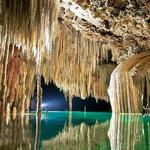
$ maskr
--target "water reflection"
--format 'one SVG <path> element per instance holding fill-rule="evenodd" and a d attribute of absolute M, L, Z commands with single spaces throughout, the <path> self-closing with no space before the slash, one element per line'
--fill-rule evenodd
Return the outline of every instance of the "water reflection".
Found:
<path fill-rule="evenodd" d="M 17 115 L 15 119 L 13 116 L 0 116 L 0 149 L 5 150 L 36 150 L 40 149 L 47 150 L 111 150 L 150 150 L 150 116 L 132 115 L 134 116 L 124 115 L 113 115 L 105 113 L 84 113 L 78 112 L 74 113 L 60 112 L 49 112 L 48 115 L 43 113 L 42 116 L 37 116 L 33 114 L 23 116 Z"/>
<path fill-rule="evenodd" d="M 63 130 L 62 131 L 58 133 L 58 135 L 50 139 L 46 140 L 42 143 L 42 147 L 45 149 L 60 150 L 88 150 L 99 149 L 108 150 L 110 149 L 110 145 L 108 135 L 107 137 L 107 132 L 109 128 L 110 119 L 110 115 L 106 114 L 105 115 L 107 116 L 98 116 L 100 114 L 97 114 L 97 116 L 93 113 L 94 114 L 85 114 L 81 113 L 77 114 L 71 114 L 70 112 L 69 117 L 69 126 L 65 125 Z M 72 118 L 72 122 L 70 122 L 70 118 Z"/>
<path fill-rule="evenodd" d="M 33 135 L 31 126 L 30 121 L 30 116 L 26 116 L 22 117 L 23 116 L 17 116 L 15 119 L 11 116 L 0 116 L 0 150 L 28 150 L 33 149 L 32 144 L 34 141 L 34 137 Z"/>
<path fill-rule="evenodd" d="M 109 137 L 110 137 L 111 149 L 112 150 L 150 150 L 150 116 L 134 115 L 113 115 L 111 119 L 110 126 L 108 133 Z"/>

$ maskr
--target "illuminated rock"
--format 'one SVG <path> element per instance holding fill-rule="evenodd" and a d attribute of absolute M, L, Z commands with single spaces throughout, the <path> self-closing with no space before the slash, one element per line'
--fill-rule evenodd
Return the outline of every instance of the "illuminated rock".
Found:
<path fill-rule="evenodd" d="M 111 76 L 110 85 L 108 90 L 109 92 L 110 100 L 112 108 L 112 111 L 116 113 L 120 112 L 125 113 L 140 113 L 143 111 L 143 107 L 149 107 L 150 105 L 150 52 L 145 52 L 147 53 L 142 53 L 129 58 L 124 62 L 117 66 L 117 67 L 113 72 Z"/>

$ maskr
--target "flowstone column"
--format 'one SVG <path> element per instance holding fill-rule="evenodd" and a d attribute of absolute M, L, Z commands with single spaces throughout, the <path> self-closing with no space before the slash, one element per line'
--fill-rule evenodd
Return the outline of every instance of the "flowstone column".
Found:
<path fill-rule="evenodd" d="M 113 113 L 142 113 L 144 108 L 149 108 L 150 98 L 150 60 L 150 52 L 146 52 L 144 53 L 138 54 L 130 58 L 129 58 L 124 62 L 117 66 L 117 67 L 113 72 L 111 76 L 110 85 L 108 91 L 112 108 Z"/>

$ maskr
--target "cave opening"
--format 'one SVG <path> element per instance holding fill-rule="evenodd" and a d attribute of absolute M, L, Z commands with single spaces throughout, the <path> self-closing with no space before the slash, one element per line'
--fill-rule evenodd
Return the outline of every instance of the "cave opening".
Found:
<path fill-rule="evenodd" d="M 69 111 L 69 101 L 64 94 L 62 90 L 61 90 L 56 86 L 54 82 L 48 83 L 50 84 L 45 84 L 44 79 L 42 77 L 41 84 L 43 90 L 42 103 L 41 105 L 42 111 Z M 79 97 L 74 96 L 72 99 L 72 111 L 76 111 L 99 112 L 112 112 L 110 103 L 105 101 L 106 100 L 97 100 L 93 97 L 91 96 L 85 99 L 83 99 Z M 37 88 L 35 88 L 35 90 L 33 98 L 30 105 L 30 111 L 36 111 L 37 105 Z"/>

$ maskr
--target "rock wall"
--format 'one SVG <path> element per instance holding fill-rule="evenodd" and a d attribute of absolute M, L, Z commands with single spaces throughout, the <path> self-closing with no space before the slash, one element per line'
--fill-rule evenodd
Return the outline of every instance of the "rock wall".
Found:
<path fill-rule="evenodd" d="M 6 75 L 2 73 L 1 82 L 1 95 L 3 95 L 3 97 L 1 97 L 1 104 L 5 106 L 5 105 L 9 105 L 12 110 L 16 111 L 23 112 L 28 110 L 30 105 L 30 100 L 34 93 L 34 88 L 36 80 L 35 79 L 35 61 L 34 63 L 30 60 L 25 60 L 22 55 L 22 51 L 21 47 L 20 49 L 16 46 L 10 45 L 9 48 L 9 56 L 7 64 L 6 73 Z M 4 78 L 6 78 L 6 82 L 4 82 Z M 13 54 L 12 52 L 13 50 Z"/>

